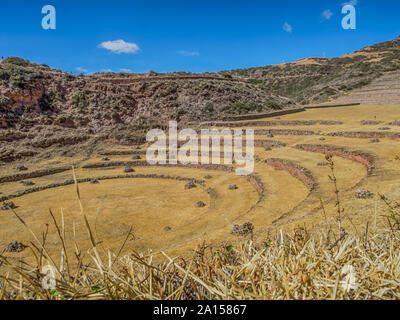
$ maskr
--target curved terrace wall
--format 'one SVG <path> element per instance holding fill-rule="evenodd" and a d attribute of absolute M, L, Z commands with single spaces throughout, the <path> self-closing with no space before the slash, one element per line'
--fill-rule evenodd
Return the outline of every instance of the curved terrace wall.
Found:
<path fill-rule="evenodd" d="M 293 147 L 296 149 L 311 152 L 326 154 L 335 155 L 344 158 L 363 164 L 367 169 L 370 174 L 374 168 L 375 156 L 372 154 L 362 151 L 350 151 L 343 148 L 332 145 L 318 145 L 301 144 Z"/>

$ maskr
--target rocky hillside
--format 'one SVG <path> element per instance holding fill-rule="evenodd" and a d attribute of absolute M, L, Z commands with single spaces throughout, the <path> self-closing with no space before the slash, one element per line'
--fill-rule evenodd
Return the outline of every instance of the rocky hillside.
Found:
<path fill-rule="evenodd" d="M 109 140 L 130 143 L 140 141 L 149 128 L 162 127 L 171 119 L 181 122 L 215 120 L 226 116 L 253 113 L 292 108 L 298 105 L 330 101 L 356 89 L 362 88 L 382 76 L 400 69 L 400 39 L 390 41 L 365 48 L 352 54 L 330 59 L 310 58 L 282 65 L 201 74 L 183 73 L 158 74 L 154 71 L 147 74 L 101 73 L 88 76 L 75 76 L 18 58 L 9 58 L 0 62 L 0 162 L 13 161 L 55 146 L 59 149 L 67 145 Z"/>
<path fill-rule="evenodd" d="M 400 38 L 394 40 L 370 46 L 356 52 L 336 58 L 309 58 L 290 63 L 280 65 L 230 71 L 229 74 L 233 77 L 246 79 L 271 94 L 280 95 L 289 98 L 295 103 L 304 105 L 325 102 L 343 95 L 352 91 L 352 90 L 361 88 L 369 84 L 376 79 L 389 72 L 395 71 L 400 69 Z"/>

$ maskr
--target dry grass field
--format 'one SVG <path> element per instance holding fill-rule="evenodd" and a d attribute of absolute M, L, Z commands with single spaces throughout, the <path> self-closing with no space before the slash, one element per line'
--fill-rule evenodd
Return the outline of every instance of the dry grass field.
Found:
<path fill-rule="evenodd" d="M 387 208 L 379 193 L 395 200 L 400 198 L 400 163 L 399 156 L 400 126 L 392 124 L 400 118 L 400 105 L 362 105 L 349 107 L 314 109 L 277 118 L 224 124 L 236 128 L 243 123 L 243 128 L 255 128 L 257 140 L 273 140 L 286 145 L 272 148 L 256 147 L 256 161 L 253 181 L 226 170 L 210 170 L 211 168 L 144 166 L 142 160 L 132 160 L 131 147 L 111 145 L 103 146 L 110 161 L 101 161 L 103 154 L 90 157 L 60 158 L 37 161 L 33 159 L 24 163 L 28 170 L 22 174 L 53 168 L 66 168 L 65 171 L 33 178 L 14 177 L 0 184 L 0 196 L 10 196 L 29 188 L 44 187 L 73 179 L 71 166 L 75 166 L 76 179 L 99 179 L 98 183 L 79 182 L 80 199 L 98 246 L 117 253 L 125 239 L 123 253 L 153 251 L 155 261 L 164 259 L 163 252 L 170 256 L 180 255 L 185 256 L 203 242 L 213 245 L 237 243 L 241 239 L 231 233 L 233 225 L 240 225 L 250 221 L 254 226 L 253 236 L 257 239 L 274 239 L 299 227 L 317 233 L 331 227 L 338 238 L 335 188 L 330 178 L 331 171 L 326 159 L 327 154 L 333 154 L 340 206 L 344 208 L 342 228 L 355 236 L 362 234 L 368 224 L 376 231 Z M 76 243 L 82 251 L 92 248 L 74 184 L 63 185 L 11 198 L 16 205 L 15 212 L 40 239 L 47 228 L 46 250 L 58 260 L 60 255 L 60 238 L 49 211 L 50 208 L 59 224 L 63 216 L 65 230 L 66 250 L 72 252 Z M 0 211 L 0 248 L 4 248 L 13 240 L 28 245 L 36 241 L 11 210 Z M 26 249 L 19 253 L 2 252 L 9 261 L 33 261 L 31 250 Z M 0 178 L 15 175 L 15 168 L 10 165 L 3 168 Z M 372 197 L 361 199 L 356 197 L 356 190 L 366 190 L 373 193 Z M 123 162 L 130 162 L 135 171 L 125 177 Z M 184 188 L 191 178 L 198 182 L 194 188 Z M 22 186 L 21 180 L 31 180 L 35 186 Z M 101 162 L 105 167 L 88 168 Z M 204 207 L 195 206 L 198 201 L 205 203 Z M 238 187 L 234 191 L 228 187 L 233 184 Z M 141 146 L 143 152 L 147 146 Z"/>

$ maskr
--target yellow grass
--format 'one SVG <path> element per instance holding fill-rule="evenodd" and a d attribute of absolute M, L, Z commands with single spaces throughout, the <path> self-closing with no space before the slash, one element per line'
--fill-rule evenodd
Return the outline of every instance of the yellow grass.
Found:
<path fill-rule="evenodd" d="M 370 126 L 361 126 L 361 120 L 380 120 L 386 123 L 400 119 L 400 106 L 357 106 L 344 108 L 314 109 L 301 113 L 282 116 L 280 120 L 330 120 L 343 121 L 344 125 L 278 126 L 272 128 L 313 130 L 320 133 L 313 136 L 277 136 L 270 138 L 260 136 L 255 139 L 277 140 L 286 143 L 287 147 L 266 151 L 262 148 L 256 148 L 256 156 L 262 160 L 256 163 L 255 172 L 265 186 L 264 198 L 257 204 L 259 196 L 254 188 L 247 180 L 232 173 L 181 168 L 137 167 L 135 174 L 162 174 L 203 180 L 204 176 L 211 175 L 205 186 L 185 191 L 185 182 L 169 180 L 145 179 L 129 179 L 102 181 L 97 185 L 81 184 L 81 195 L 84 209 L 90 221 L 96 228 L 98 239 L 105 248 L 115 249 L 132 226 L 135 240 L 129 241 L 126 248 L 140 251 L 151 249 L 155 252 L 165 250 L 170 254 L 184 253 L 203 240 L 213 243 L 235 239 L 230 233 L 233 224 L 239 224 L 249 221 L 255 225 L 255 234 L 262 236 L 283 228 L 290 231 L 294 224 L 305 223 L 309 226 L 323 225 L 326 221 L 323 211 L 318 209 L 322 200 L 326 207 L 328 219 L 334 219 L 335 211 L 332 201 L 333 188 L 329 181 L 329 168 L 317 166 L 317 162 L 324 161 L 324 155 L 297 150 L 291 147 L 298 144 L 331 144 L 353 150 L 363 150 L 376 155 L 376 171 L 357 188 L 398 196 L 400 180 L 399 165 L 394 156 L 400 153 L 397 140 L 381 139 L 381 143 L 371 143 L 369 139 L 355 139 L 324 136 L 326 141 L 320 141 L 320 137 L 329 132 L 342 131 L 376 131 L 385 124 Z M 49 207 L 55 212 L 64 211 L 67 238 L 72 239 L 73 222 L 77 232 L 77 240 L 83 248 L 91 246 L 81 231 L 86 227 L 79 219 L 79 207 L 74 198 L 74 187 L 70 185 L 39 192 L 13 199 L 18 207 L 17 211 L 36 233 L 40 233 L 52 220 L 48 212 Z M 368 174 L 364 166 L 351 160 L 334 157 L 341 199 L 357 225 L 364 226 L 367 221 L 373 221 L 377 209 L 382 208 L 383 204 L 375 199 L 363 200 L 356 199 L 352 188 Z M 52 159 L 35 163 L 34 159 L 24 164 L 32 171 L 45 168 L 76 164 L 77 179 L 121 175 L 123 168 L 99 169 L 81 169 L 84 164 L 100 162 L 101 156 L 95 155 L 88 160 L 83 157 Z M 278 171 L 262 162 L 269 158 L 279 158 L 293 161 L 312 172 L 319 185 L 311 194 L 305 185 L 285 171 Z M 16 240 L 28 243 L 30 239 L 11 211 L 2 211 L 0 217 L 0 247 L 4 247 L 11 241 Z M 36 186 L 43 186 L 71 179 L 71 171 L 32 179 Z M 0 184 L 0 190 L 5 196 L 24 189 L 20 182 Z M 57 248 L 55 228 L 50 226 L 48 246 L 50 252 Z M 108 156 L 113 161 L 130 161 L 131 156 Z M 211 199 L 207 192 L 208 187 L 215 189 L 218 195 L 217 199 Z M 0 175 L 15 173 L 12 166 L 6 166 Z M 106 150 L 129 150 L 123 146 L 105 146 Z M 203 201 L 208 205 L 204 208 L 195 208 L 196 201 Z M 230 184 L 238 184 L 239 190 L 227 190 Z M 390 132 L 400 132 L 400 127 L 392 126 Z M 26 251 L 17 256 L 26 256 L 30 254 Z M 168 226 L 172 228 L 169 232 L 163 230 Z"/>

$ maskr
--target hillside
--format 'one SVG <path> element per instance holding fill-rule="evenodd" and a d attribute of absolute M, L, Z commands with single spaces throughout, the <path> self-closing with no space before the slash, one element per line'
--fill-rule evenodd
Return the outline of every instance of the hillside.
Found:
<path fill-rule="evenodd" d="M 57 150 L 68 154 L 74 152 L 62 146 L 87 144 L 82 147 L 87 153 L 98 146 L 97 140 L 131 144 L 142 142 L 148 128 L 163 127 L 170 118 L 183 123 L 191 121 L 217 120 L 227 116 L 271 111 L 292 108 L 299 105 L 327 102 L 350 94 L 364 88 L 382 77 L 389 77 L 400 68 L 400 40 L 397 39 L 368 47 L 351 54 L 336 58 L 310 58 L 282 65 L 201 74 L 181 73 L 158 74 L 153 71 L 147 74 L 101 73 L 88 76 L 75 76 L 18 58 L 9 58 L 0 62 L 0 162 L 9 162 L 39 153 L 53 153 Z M 364 101 L 363 97 L 357 96 L 350 101 Z M 392 90 L 390 81 L 385 90 Z"/>

